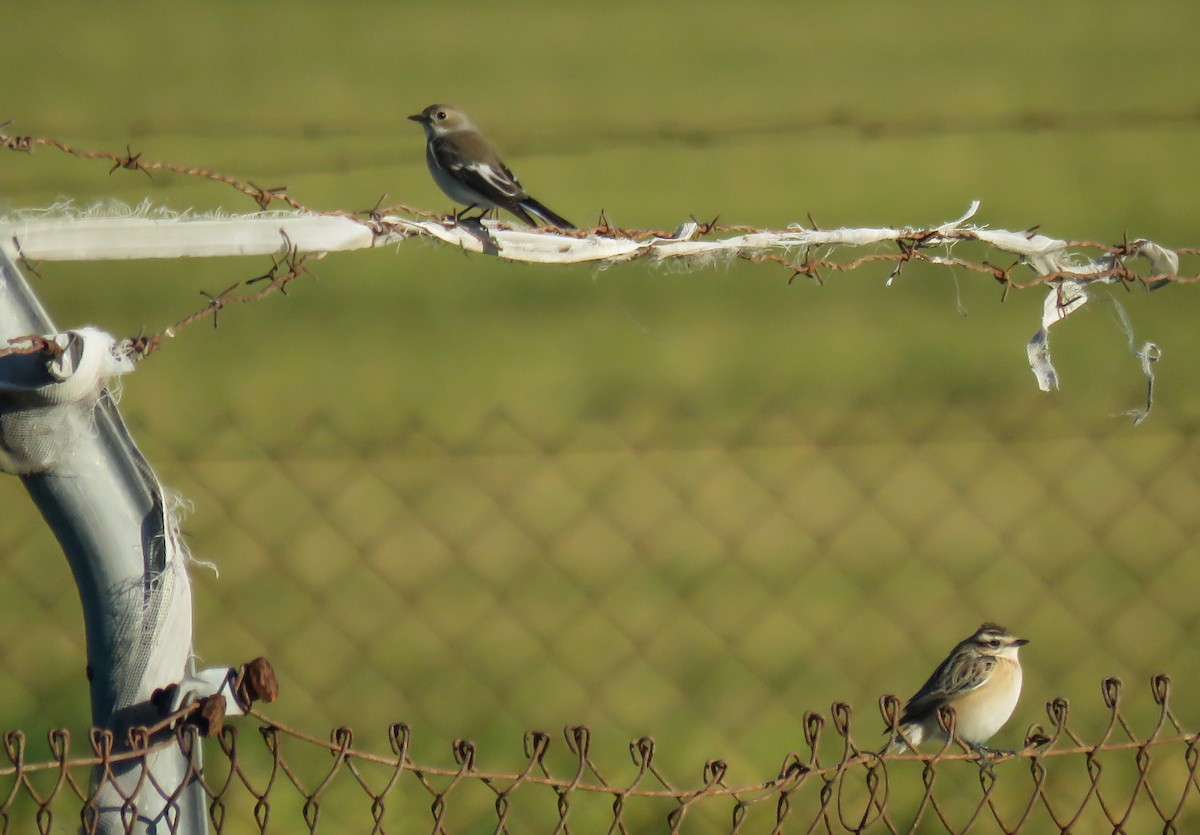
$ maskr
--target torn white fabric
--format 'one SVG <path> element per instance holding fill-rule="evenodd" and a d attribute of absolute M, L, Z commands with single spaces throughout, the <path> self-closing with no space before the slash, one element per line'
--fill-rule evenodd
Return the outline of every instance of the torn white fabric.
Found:
<path fill-rule="evenodd" d="M 302 253 L 335 251 L 368 248 L 374 244 L 374 233 L 368 224 L 344 216 L 269 213 L 230 217 L 148 217 L 140 215 L 109 217 L 91 215 L 41 218 L 29 217 L 0 221 L 0 243 L 16 254 L 35 261 L 113 260 L 246 255 L 270 255 L 296 247 Z"/>
<path fill-rule="evenodd" d="M 1044 301 L 1041 327 L 1027 345 L 1027 350 L 1030 366 L 1042 391 L 1050 391 L 1059 388 L 1058 374 L 1051 360 L 1048 338 L 1049 328 L 1086 304 L 1088 300 L 1087 292 L 1079 282 L 1068 280 L 1063 280 L 1050 290 Z"/>
<path fill-rule="evenodd" d="M 67 205 L 0 216 L 0 248 L 32 260 L 75 260 L 263 254 L 275 254 L 283 250 L 311 253 L 380 247 L 424 236 L 461 249 L 519 262 L 547 264 L 613 264 L 640 258 L 706 267 L 739 258 L 781 253 L 785 261 L 798 251 L 832 251 L 839 247 L 865 247 L 898 242 L 922 249 L 922 261 L 955 266 L 955 259 L 929 254 L 930 247 L 950 248 L 964 241 L 976 241 L 1012 255 L 1054 286 L 1043 307 L 1041 327 L 1026 346 L 1030 365 L 1042 390 L 1056 389 L 1060 383 L 1049 354 L 1049 327 L 1086 303 L 1086 286 L 1116 281 L 1123 258 L 1144 257 L 1156 275 L 1145 283 L 1153 289 L 1179 274 L 1179 253 L 1142 238 L 1089 259 L 1078 251 L 1089 248 L 1030 231 L 991 230 L 972 223 L 980 204 L 973 200 L 965 213 L 934 226 L 814 229 L 792 224 L 785 229 L 744 232 L 718 237 L 696 221 L 683 222 L 672 234 L 634 238 L 617 231 L 568 232 L 519 228 L 494 220 L 417 220 L 396 216 L 357 218 L 346 215 L 297 212 L 261 212 L 239 215 L 167 214 L 144 204 L 133 209 L 102 206 L 80 212 Z M 888 285 L 898 276 L 902 258 L 888 276 Z"/>
<path fill-rule="evenodd" d="M 1154 365 L 1162 356 L 1161 349 L 1154 343 L 1148 342 L 1136 353 L 1141 362 L 1142 372 L 1147 381 L 1145 408 L 1139 409 L 1132 409 L 1122 413 L 1126 416 L 1132 417 L 1134 426 L 1138 425 L 1149 415 L 1152 408 L 1155 382 Z"/>
<path fill-rule="evenodd" d="M 110 378 L 133 371 L 133 362 L 114 337 L 97 328 L 85 327 L 46 337 L 61 349 L 56 356 L 46 357 L 45 353 L 7 355 L 0 379 L 0 471 L 22 475 L 49 470 L 71 450 L 71 438 L 91 429 L 91 413 Z"/>
<path fill-rule="evenodd" d="M 113 336 L 95 327 L 88 326 L 44 337 L 60 347 L 60 353 L 42 363 L 43 374 L 15 379 L 10 376 L 0 375 L 0 391 L 20 392 L 22 401 L 51 404 L 75 402 L 98 395 L 100 389 L 109 378 L 131 372 L 134 368 L 133 360 Z"/>
<path fill-rule="evenodd" d="M 1138 239 L 1133 242 L 1132 246 L 1136 247 L 1138 254 L 1146 258 L 1157 276 L 1174 277 L 1178 275 L 1179 267 L 1179 255 L 1176 251 L 1168 249 L 1151 241 L 1144 239 Z"/>

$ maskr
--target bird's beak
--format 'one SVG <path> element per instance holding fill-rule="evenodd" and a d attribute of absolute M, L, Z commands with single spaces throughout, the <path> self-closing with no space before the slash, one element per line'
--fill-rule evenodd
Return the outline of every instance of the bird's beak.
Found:
<path fill-rule="evenodd" d="M 1013 645 L 1016 646 L 1023 646 L 1029 643 L 1029 639 L 1021 638 L 1017 638 L 1019 639 L 1014 640 Z"/>
<path fill-rule="evenodd" d="M 424 123 L 429 121 L 428 117 L 423 113 L 408 116 L 406 119 L 421 123 Z"/>

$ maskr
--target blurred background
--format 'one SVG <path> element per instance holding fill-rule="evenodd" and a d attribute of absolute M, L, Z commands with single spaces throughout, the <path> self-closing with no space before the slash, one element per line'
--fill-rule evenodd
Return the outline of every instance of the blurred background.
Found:
<path fill-rule="evenodd" d="M 1098 684 L 1107 675 L 1126 680 L 1131 714 L 1153 715 L 1146 679 L 1166 671 L 1191 698 L 1175 707 L 1196 728 L 1200 361 L 1197 292 L 1190 286 L 1096 292 L 1127 310 L 1136 337 L 1162 346 L 1154 411 L 1140 427 L 1120 413 L 1144 404 L 1145 384 L 1112 304 L 1092 304 L 1054 330 L 1061 392 L 1038 392 L 1024 350 L 1040 319 L 1044 290 L 1009 292 L 979 274 L 911 267 L 889 288 L 886 265 L 792 283 L 782 267 L 739 263 L 705 271 L 631 265 L 539 269 L 412 242 L 389 250 L 328 256 L 288 292 L 185 331 L 124 381 L 122 411 L 163 482 L 187 500 L 191 552 L 220 570 L 194 569 L 198 663 L 235 664 L 266 654 L 282 679 L 274 716 L 318 735 L 346 723 L 383 748 L 387 722 L 410 722 L 417 759 L 450 763 L 450 739 L 475 739 L 489 767 L 519 766 L 523 730 L 589 724 L 598 756 L 624 759 L 629 738 L 654 735 L 666 773 L 696 781 L 705 758 L 728 759 L 734 784 L 766 778 L 801 741 L 803 713 L 849 701 L 865 746 L 881 741 L 880 694 L 911 695 L 954 643 L 991 619 L 1028 638 L 1024 700 L 996 743 L 1015 747 L 1051 697 L 1068 696 L 1082 731 L 1105 726 Z M 215 170 L 288 192 L 316 210 L 367 210 L 381 199 L 449 212 L 425 168 L 421 130 L 403 117 L 439 100 L 468 110 L 532 193 L 574 222 L 671 229 L 691 216 L 778 229 L 811 216 L 821 227 L 941 224 L 981 199 L 980 224 L 1111 243 L 1144 236 L 1168 246 L 1200 246 L 1195 169 L 1200 128 L 1200 7 L 1186 0 L 1044 4 L 828 3 L 357 4 L 25 5 L 6 12 L 0 116 L 16 132 Z M 16 479 L 0 480 L 4 676 L 0 678 L 0 725 L 41 737 L 48 727 L 87 727 L 82 619 L 66 562 Z M 43 265 L 31 280 L 60 328 L 92 323 L 122 336 L 160 329 L 270 265 L 259 258 Z M 181 210 L 251 212 L 253 203 L 230 189 L 186 177 L 117 170 L 44 150 L 0 156 L 4 211 L 115 200 Z"/>

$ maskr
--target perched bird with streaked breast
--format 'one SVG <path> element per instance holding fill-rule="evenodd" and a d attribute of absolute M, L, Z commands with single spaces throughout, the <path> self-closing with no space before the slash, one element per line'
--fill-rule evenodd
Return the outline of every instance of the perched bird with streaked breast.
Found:
<path fill-rule="evenodd" d="M 1019 698 L 1022 685 L 1022 671 L 1017 651 L 1030 641 L 1015 636 L 1003 627 L 986 621 L 970 636 L 958 643 L 919 690 L 906 703 L 899 721 L 899 733 L 894 733 L 883 752 L 900 753 L 912 750 L 924 742 L 946 743 L 947 736 L 938 719 L 938 708 L 949 706 L 955 709 L 955 732 L 961 741 L 977 752 L 986 753 L 992 751 L 985 744 L 1011 717 Z"/>
<path fill-rule="evenodd" d="M 407 118 L 422 124 L 427 138 L 426 161 L 434 180 L 444 193 L 457 203 L 467 206 L 455 216 L 459 219 L 476 207 L 482 210 L 480 218 L 492 209 L 505 209 L 530 226 L 539 226 L 535 217 L 561 229 L 575 229 L 574 225 L 530 196 L 465 113 L 448 104 L 434 104 Z"/>

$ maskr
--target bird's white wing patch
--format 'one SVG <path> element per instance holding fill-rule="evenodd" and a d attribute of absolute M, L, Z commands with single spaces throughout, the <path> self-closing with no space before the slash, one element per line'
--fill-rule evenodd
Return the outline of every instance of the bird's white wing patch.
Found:
<path fill-rule="evenodd" d="M 483 181 L 490 187 L 505 197 L 511 199 L 524 196 L 524 192 L 520 184 L 508 169 L 499 169 L 485 163 L 472 162 L 464 165 L 465 169 Z"/>

